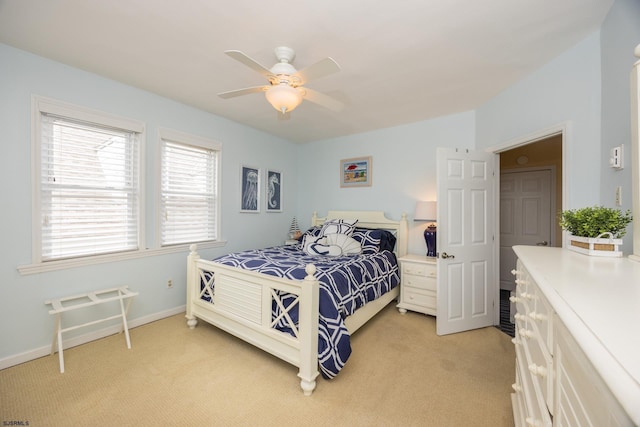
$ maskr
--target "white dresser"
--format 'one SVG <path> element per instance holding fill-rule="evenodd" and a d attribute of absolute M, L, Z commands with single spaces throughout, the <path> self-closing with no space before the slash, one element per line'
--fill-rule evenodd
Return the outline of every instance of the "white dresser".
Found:
<path fill-rule="evenodd" d="M 515 294 L 512 299 L 516 306 L 516 334 L 513 340 L 516 352 L 516 370 L 512 402 L 516 426 L 627 426 L 640 425 L 640 289 L 640 263 L 623 258 L 605 258 L 591 257 L 562 249 L 527 246 L 515 246 L 514 250 L 518 258 L 517 268 L 514 272 L 516 284 Z"/>

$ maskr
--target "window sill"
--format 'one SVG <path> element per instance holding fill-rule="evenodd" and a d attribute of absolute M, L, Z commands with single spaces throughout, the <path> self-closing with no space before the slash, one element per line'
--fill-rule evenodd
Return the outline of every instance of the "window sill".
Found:
<path fill-rule="evenodd" d="M 27 275 L 86 266 L 135 259 L 182 252 L 186 252 L 188 254 L 191 243 L 152 249 L 147 249 L 131 252 L 79 258 L 45 262 L 18 266 L 17 269 L 21 275 Z M 225 246 L 227 242 L 225 239 L 212 242 L 197 242 L 198 250 Z"/>

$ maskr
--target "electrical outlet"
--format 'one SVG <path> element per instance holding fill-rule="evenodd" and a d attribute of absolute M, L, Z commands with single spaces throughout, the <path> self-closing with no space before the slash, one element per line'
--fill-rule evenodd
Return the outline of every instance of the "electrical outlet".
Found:
<path fill-rule="evenodd" d="M 174 286 L 173 285 L 172 279 L 168 279 L 167 284 L 167 288 L 170 289 Z"/>

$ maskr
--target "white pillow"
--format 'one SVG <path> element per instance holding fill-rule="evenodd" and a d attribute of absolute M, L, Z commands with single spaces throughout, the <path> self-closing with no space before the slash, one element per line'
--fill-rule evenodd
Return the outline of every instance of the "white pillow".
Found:
<path fill-rule="evenodd" d="M 344 255 L 360 254 L 362 251 L 362 246 L 358 241 L 351 237 L 344 234 L 336 233 L 324 235 L 324 238 L 327 245 L 335 245 L 341 248 L 341 253 Z"/>
<path fill-rule="evenodd" d="M 325 221 L 320 233 L 322 236 L 336 233 L 345 234 L 350 237 L 355 228 L 355 224 L 359 221 L 356 219 L 333 219 Z"/>
<path fill-rule="evenodd" d="M 338 256 L 342 255 L 342 249 L 340 246 L 327 243 L 326 237 L 314 238 L 310 236 L 305 236 L 303 243 L 303 251 L 308 254 L 311 255 Z"/>

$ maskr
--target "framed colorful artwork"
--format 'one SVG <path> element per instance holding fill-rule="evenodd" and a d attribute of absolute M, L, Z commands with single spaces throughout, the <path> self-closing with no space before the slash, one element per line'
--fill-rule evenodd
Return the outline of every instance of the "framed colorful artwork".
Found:
<path fill-rule="evenodd" d="M 340 187 L 356 187 L 371 186 L 372 182 L 372 160 L 371 155 L 367 157 L 344 159 L 340 161 Z"/>

